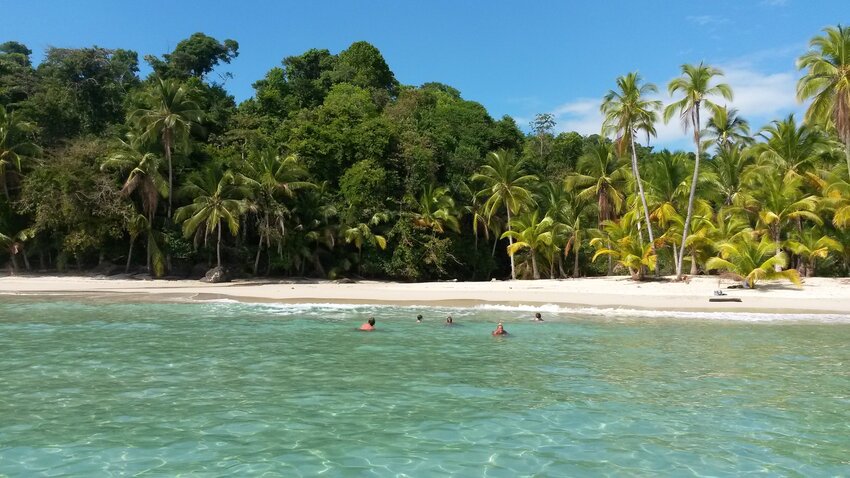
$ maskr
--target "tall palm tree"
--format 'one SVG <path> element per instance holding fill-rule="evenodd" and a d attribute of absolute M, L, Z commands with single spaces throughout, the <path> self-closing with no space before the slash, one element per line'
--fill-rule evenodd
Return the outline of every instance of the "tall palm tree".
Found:
<path fill-rule="evenodd" d="M 522 159 L 516 159 L 512 151 L 501 150 L 489 153 L 487 163 L 480 168 L 478 173 L 472 175 L 472 180 L 483 184 L 483 188 L 477 193 L 482 197 L 487 197 L 484 206 L 489 218 L 504 207 L 507 215 L 507 229 L 511 229 L 511 217 L 533 202 L 532 194 L 530 189 L 538 179 L 535 175 L 526 174 Z M 512 279 L 516 279 L 515 261 L 511 254 L 510 258 Z M 513 245 L 513 236 L 508 236 L 509 246 Z"/>
<path fill-rule="evenodd" d="M 551 217 L 545 217 L 540 220 L 538 211 L 532 211 L 513 219 L 510 229 L 503 234 L 503 238 L 506 237 L 516 239 L 507 249 L 508 254 L 513 257 L 519 250 L 528 249 L 532 267 L 532 274 L 534 279 L 541 279 L 537 261 L 537 253 L 544 247 L 552 244 L 553 238 L 553 234 L 552 229 L 554 222 Z"/>
<path fill-rule="evenodd" d="M 231 171 L 224 171 L 219 167 L 211 166 L 190 176 L 182 190 L 185 195 L 194 199 L 192 204 L 179 208 L 175 213 L 175 220 L 182 223 L 185 238 L 195 236 L 196 244 L 202 237 L 205 241 L 211 234 L 216 234 L 216 250 L 217 266 L 221 268 L 221 240 L 223 224 L 227 226 L 233 237 L 238 234 L 240 223 L 239 218 L 245 209 L 245 198 L 250 197 L 251 190 L 242 180 Z"/>
<path fill-rule="evenodd" d="M 713 144 L 719 149 L 732 145 L 747 146 L 755 142 L 750 135 L 749 123 L 738 115 L 738 110 L 734 108 L 728 108 L 725 106 L 717 106 L 712 109 L 712 115 L 706 124 L 705 135 L 708 140 L 704 145 L 704 149 L 707 149 L 708 145 Z"/>
<path fill-rule="evenodd" d="M 743 180 L 745 171 L 756 162 L 753 155 L 734 144 L 728 144 L 719 147 L 718 152 L 708 163 L 708 168 L 713 174 L 714 187 L 721 196 L 720 200 L 724 205 L 729 206 L 737 202 L 746 189 Z"/>
<path fill-rule="evenodd" d="M 242 178 L 248 179 L 248 185 L 253 188 L 252 205 L 258 220 L 259 243 L 254 263 L 254 274 L 257 274 L 260 258 L 264 245 L 270 250 L 275 231 L 279 233 L 278 239 L 282 239 L 286 234 L 286 219 L 291 211 L 283 201 L 294 198 L 299 190 L 316 187 L 313 183 L 303 180 L 308 174 L 299 162 L 297 157 L 293 155 L 282 157 L 273 149 L 250 152 L 246 161 L 240 164 Z"/>
<path fill-rule="evenodd" d="M 598 223 L 600 230 L 605 222 L 614 219 L 623 208 L 625 201 L 624 191 L 628 178 L 628 166 L 615 152 L 612 144 L 601 141 L 589 147 L 578 161 L 575 173 L 568 175 L 565 181 L 565 186 L 568 191 L 577 191 L 576 198 L 585 201 L 595 201 L 597 205 Z M 613 273 L 613 262 L 609 259 L 608 268 L 608 274 Z"/>
<path fill-rule="evenodd" d="M 129 117 L 142 131 L 142 138 L 147 141 L 152 142 L 159 140 L 162 145 L 168 168 L 168 217 L 171 218 L 173 190 L 173 178 L 172 153 L 179 147 L 184 150 L 188 150 L 191 130 L 199 125 L 201 120 L 202 112 L 197 104 L 192 98 L 196 95 L 196 91 L 187 84 L 171 79 L 156 78 L 152 87 L 145 91 L 142 98 L 146 106 L 132 112 Z"/>
<path fill-rule="evenodd" d="M 828 27 L 823 30 L 824 35 L 814 37 L 810 42 L 810 51 L 799 58 L 797 63 L 798 69 L 806 71 L 797 84 L 797 96 L 800 101 L 812 98 L 812 102 L 806 112 L 805 121 L 813 123 L 821 124 L 835 129 L 839 138 L 844 144 L 848 175 L 850 175 L 850 29 L 838 25 L 834 27 Z"/>
<path fill-rule="evenodd" d="M 679 92 L 683 93 L 683 98 L 667 106 L 664 110 L 664 119 L 667 123 L 678 111 L 683 126 L 686 130 L 691 128 L 696 151 L 694 171 L 690 191 L 687 213 L 682 234 L 681 248 L 678 256 L 676 276 L 682 277 L 682 266 L 686 241 L 693 212 L 693 205 L 696 194 L 696 188 L 699 176 L 699 166 L 702 154 L 700 131 L 702 127 L 700 117 L 701 106 L 715 108 L 716 104 L 711 101 L 708 97 L 717 95 L 732 101 L 732 91 L 729 85 L 722 83 L 712 85 L 714 77 L 723 75 L 722 70 L 701 63 L 697 65 L 687 64 L 681 66 L 682 76 L 671 81 L 668 86 L 668 91 L 671 96 Z"/>
<path fill-rule="evenodd" d="M 35 131 L 35 125 L 23 120 L 13 111 L 7 111 L 4 106 L 0 103 L 0 178 L 6 198 L 10 199 L 8 171 L 11 167 L 19 173 L 22 171 L 22 160 L 39 154 L 39 148 L 26 138 Z"/>
<path fill-rule="evenodd" d="M 632 173 L 637 185 L 647 229 L 651 248 L 655 250 L 655 239 L 652 227 L 643 184 L 638 167 L 635 136 L 642 132 L 648 137 L 657 135 L 654 124 L 657 120 L 657 111 L 661 109 L 662 101 L 646 99 L 648 95 L 657 92 L 657 87 L 651 83 L 641 84 L 642 80 L 638 72 L 632 72 L 616 79 L 618 91 L 610 90 L 604 97 L 601 110 L 605 117 L 603 124 L 603 134 L 612 134 L 616 137 L 619 153 L 623 154 L 627 148 L 631 150 L 632 166 Z"/>

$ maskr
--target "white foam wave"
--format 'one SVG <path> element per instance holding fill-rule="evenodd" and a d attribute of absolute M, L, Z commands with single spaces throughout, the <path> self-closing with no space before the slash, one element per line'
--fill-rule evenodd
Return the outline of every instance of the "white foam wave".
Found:
<path fill-rule="evenodd" d="M 459 316 L 474 315 L 489 311 L 500 313 L 529 313 L 538 312 L 563 318 L 604 318 L 621 320 L 634 319 L 675 319 L 735 321 L 744 322 L 807 322 L 830 323 L 850 323 L 850 315 L 832 314 L 815 314 L 720 311 L 681 311 L 591 307 L 585 306 L 567 306 L 555 304 L 524 304 L 514 305 L 492 304 L 481 304 L 470 307 L 459 307 L 424 305 L 354 304 L 336 303 L 247 303 L 229 299 L 218 299 L 204 302 L 230 304 L 237 303 L 252 307 L 260 308 L 272 313 L 283 315 L 322 315 L 358 311 L 379 313 L 383 310 L 428 310 L 433 313 L 454 314 Z"/>

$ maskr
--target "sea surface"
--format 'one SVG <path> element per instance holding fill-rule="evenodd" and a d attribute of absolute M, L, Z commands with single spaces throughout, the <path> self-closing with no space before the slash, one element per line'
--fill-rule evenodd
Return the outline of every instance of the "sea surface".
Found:
<path fill-rule="evenodd" d="M 422 307 L 240 304 L 226 301 L 201 303 L 126 303 L 90 300 L 31 300 L 0 296 L 0 476 L 244 476 L 457 477 L 730 476 L 850 476 L 850 317 L 651 312 L 521 307 L 436 308 Z M 353 330 L 371 314 L 377 319 L 377 331 L 368 333 Z M 492 337 L 489 332 L 502 320 L 510 337 Z M 543 311 L 543 324 L 527 320 L 537 310 Z M 455 327 L 443 326 L 446 315 L 453 314 Z"/>

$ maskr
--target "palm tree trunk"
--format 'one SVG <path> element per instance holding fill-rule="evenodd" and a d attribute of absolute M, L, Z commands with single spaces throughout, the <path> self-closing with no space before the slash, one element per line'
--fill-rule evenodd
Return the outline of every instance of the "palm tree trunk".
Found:
<path fill-rule="evenodd" d="M 850 137 L 845 138 L 845 153 L 846 161 L 848 169 L 848 175 L 850 178 Z"/>
<path fill-rule="evenodd" d="M 8 188 L 6 175 L 3 175 L 2 180 L 3 185 L 3 189 L 7 202 L 11 202 L 10 194 Z"/>
<path fill-rule="evenodd" d="M 219 221 L 217 235 L 217 245 L 216 249 L 217 259 L 217 267 L 221 267 L 221 256 L 220 252 L 221 240 L 221 221 Z"/>
<path fill-rule="evenodd" d="M 514 255 L 509 253 L 510 258 L 511 270 L 511 276 L 512 280 L 516 280 L 515 264 Z M 511 231 L 511 218 L 510 207 L 506 205 L 508 224 L 508 231 Z M 512 246 L 513 242 L 511 236 L 509 236 L 509 246 Z"/>
<path fill-rule="evenodd" d="M 168 167 L 168 205 L 167 216 L 170 220 L 172 216 L 173 179 L 171 144 L 171 133 L 170 129 L 166 128 L 163 131 L 163 144 Z"/>
<path fill-rule="evenodd" d="M 16 274 L 18 270 L 18 266 L 17 261 L 16 254 L 14 250 L 10 250 L 10 257 L 12 266 L 12 270 L 13 274 Z"/>
<path fill-rule="evenodd" d="M 655 248 L 655 243 L 653 230 L 651 225 L 649 213 L 644 190 L 638 167 L 634 137 L 632 133 L 631 138 L 632 162 L 633 171 L 639 190 L 639 194 L 642 204 L 650 243 L 653 253 L 656 253 Z"/>
<path fill-rule="evenodd" d="M 578 249 L 574 249 L 574 261 L 573 278 L 578 278 L 579 276 L 579 258 Z"/>
<path fill-rule="evenodd" d="M 532 267 L 533 277 L 535 280 L 539 280 L 540 276 L 539 271 L 537 266 L 536 255 L 534 249 L 530 249 L 530 251 L 532 262 Z"/>
<path fill-rule="evenodd" d="M 698 274 L 697 259 L 696 253 L 693 249 L 691 252 L 691 259 L 692 263 L 691 264 L 690 275 L 694 276 Z"/>
<path fill-rule="evenodd" d="M 782 251 L 780 242 L 781 230 L 777 225 L 774 226 L 774 230 L 772 233 L 776 246 L 776 255 L 780 255 Z M 780 272 L 783 267 L 777 264 L 774 267 L 775 272 Z"/>
<path fill-rule="evenodd" d="M 690 191 L 686 219 L 684 225 L 682 239 L 678 256 L 677 270 L 676 273 L 678 279 L 681 279 L 684 254 L 686 249 L 686 241 L 688 234 L 693 212 L 693 208 L 696 191 L 696 187 L 699 173 L 699 168 L 701 152 L 700 135 L 699 131 L 700 125 L 700 118 L 699 113 L 701 104 L 697 101 L 695 105 L 695 109 L 692 119 L 692 125 L 694 129 L 694 139 L 696 147 L 696 153 L 694 171 Z"/>
<path fill-rule="evenodd" d="M 264 237 L 262 232 L 260 232 L 259 242 L 258 246 L 258 250 L 255 259 L 253 271 L 255 276 L 256 276 L 258 271 L 258 267 L 261 255 L 263 242 Z"/>
<path fill-rule="evenodd" d="M 131 236 L 129 249 L 128 254 L 128 256 L 125 269 L 125 274 L 129 273 L 131 263 L 132 259 L 133 249 L 136 237 L 132 236 Z"/>

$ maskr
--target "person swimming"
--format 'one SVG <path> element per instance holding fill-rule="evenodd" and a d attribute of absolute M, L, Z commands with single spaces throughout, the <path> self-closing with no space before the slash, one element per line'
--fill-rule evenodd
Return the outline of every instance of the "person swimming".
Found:
<path fill-rule="evenodd" d="M 537 312 L 532 320 L 534 321 L 541 322 L 543 321 L 541 314 L 542 313 Z"/>
<path fill-rule="evenodd" d="M 419 315 L 417 315 L 416 322 L 418 323 L 422 323 L 423 317 L 421 314 Z"/>
<path fill-rule="evenodd" d="M 508 333 L 503 327 L 503 323 L 499 322 L 496 328 L 492 333 L 493 337 L 494 336 L 508 335 Z"/>
<path fill-rule="evenodd" d="M 358 330 L 363 331 L 371 331 L 375 330 L 375 326 L 374 328 L 376 322 L 374 318 L 370 317 L 367 322 L 361 325 Z"/>
<path fill-rule="evenodd" d="M 450 315 L 448 316 L 447 316 L 445 325 L 447 326 L 451 326 L 455 324 L 453 324 L 453 319 L 451 315 Z"/>

